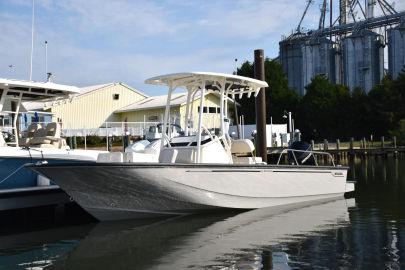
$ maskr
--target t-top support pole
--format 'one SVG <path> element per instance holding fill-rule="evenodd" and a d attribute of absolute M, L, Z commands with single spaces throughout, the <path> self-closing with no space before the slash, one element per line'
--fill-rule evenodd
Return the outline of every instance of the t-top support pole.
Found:
<path fill-rule="evenodd" d="M 202 136 L 201 135 L 202 129 L 203 123 L 202 125 L 203 119 L 203 112 L 205 93 L 206 83 L 204 78 L 202 78 L 200 93 L 200 106 L 198 123 L 197 136 L 197 150 L 196 163 L 200 163 L 201 161 L 201 140 Z"/>

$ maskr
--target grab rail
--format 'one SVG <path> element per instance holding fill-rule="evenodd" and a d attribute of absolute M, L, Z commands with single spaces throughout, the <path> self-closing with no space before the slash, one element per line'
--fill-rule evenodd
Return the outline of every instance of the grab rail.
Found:
<path fill-rule="evenodd" d="M 309 153 L 309 155 L 303 159 L 302 163 L 303 163 L 308 160 L 311 156 L 316 155 L 321 155 L 329 157 L 331 161 L 333 167 L 335 167 L 336 166 L 334 162 L 333 156 L 330 153 L 326 152 L 317 151 L 307 150 L 285 149 L 283 149 L 278 159 L 277 165 L 279 165 L 283 154 L 285 154 L 291 151 L 294 158 L 295 163 L 297 166 L 301 166 L 300 165 L 297 160 L 295 153 L 295 152 L 302 153 Z M 314 158 L 316 167 L 317 166 L 319 166 L 316 158 Z"/>

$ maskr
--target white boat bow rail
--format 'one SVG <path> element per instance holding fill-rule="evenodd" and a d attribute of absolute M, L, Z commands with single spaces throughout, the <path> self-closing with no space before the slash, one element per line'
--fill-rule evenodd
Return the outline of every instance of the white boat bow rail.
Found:
<path fill-rule="evenodd" d="M 280 154 L 276 165 L 280 165 L 280 164 L 283 154 L 286 154 L 291 153 L 294 159 L 294 163 L 290 165 L 302 166 L 309 158 L 313 157 L 315 164 L 315 166 L 320 166 L 315 155 L 325 156 L 326 157 L 330 160 L 331 164 L 332 167 L 336 167 L 333 156 L 329 153 L 327 152 L 308 150 L 288 149 L 283 149 Z M 308 154 L 300 163 L 297 158 L 296 153 Z M 339 164 L 338 167 L 342 167 Z"/>

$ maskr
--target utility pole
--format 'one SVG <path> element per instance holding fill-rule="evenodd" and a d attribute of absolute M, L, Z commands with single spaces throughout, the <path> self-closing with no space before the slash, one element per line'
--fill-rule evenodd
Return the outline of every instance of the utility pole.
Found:
<path fill-rule="evenodd" d="M 35 14 L 35 2 L 36 1 L 32 0 L 32 18 L 31 41 L 31 47 L 30 64 L 30 68 L 29 79 L 31 82 L 32 78 L 33 60 L 34 42 L 34 32 Z"/>
<path fill-rule="evenodd" d="M 45 76 L 45 81 L 48 81 L 49 78 L 48 73 L 48 43 L 49 42 L 45 41 L 45 74 L 46 78 Z"/>

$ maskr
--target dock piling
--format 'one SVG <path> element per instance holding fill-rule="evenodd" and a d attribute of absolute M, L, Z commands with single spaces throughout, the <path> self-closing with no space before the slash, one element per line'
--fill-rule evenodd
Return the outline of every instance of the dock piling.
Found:
<path fill-rule="evenodd" d="M 257 156 L 262 157 L 263 162 L 267 162 L 267 154 L 266 131 L 266 101 L 265 92 L 263 88 L 259 93 L 256 99 L 256 108 L 257 130 L 257 137 L 256 135 L 257 143 Z M 254 75 L 255 79 L 265 81 L 264 58 L 264 52 L 262 49 L 254 50 Z"/>
<path fill-rule="evenodd" d="M 327 139 L 324 139 L 324 150 L 327 151 L 328 149 L 328 143 Z"/>

